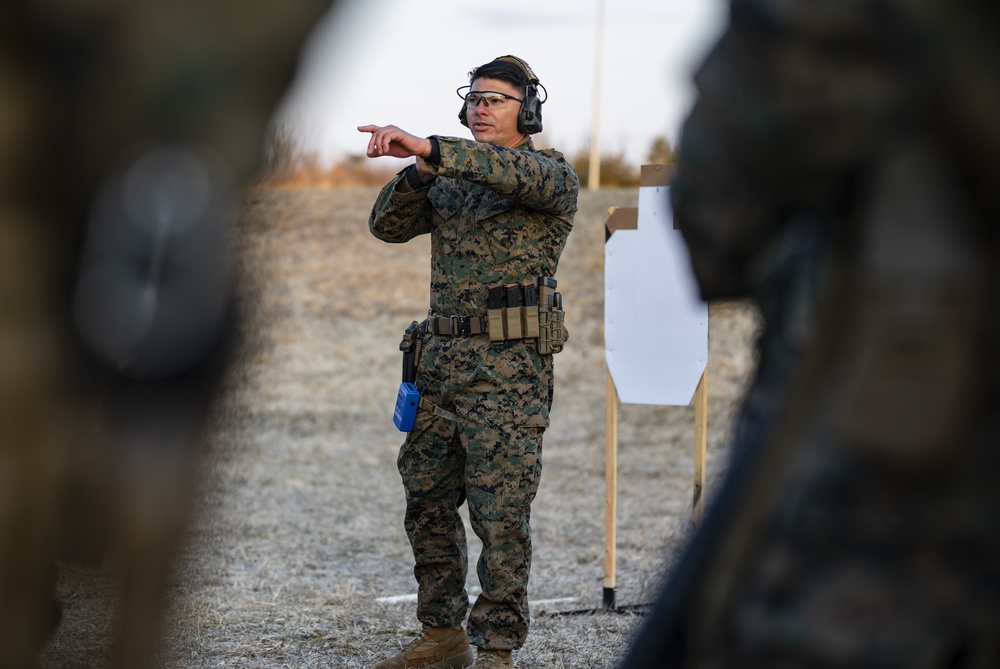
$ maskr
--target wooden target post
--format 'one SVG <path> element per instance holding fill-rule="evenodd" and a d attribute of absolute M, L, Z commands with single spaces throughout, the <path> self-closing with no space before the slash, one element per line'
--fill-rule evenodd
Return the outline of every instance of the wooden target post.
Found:
<path fill-rule="evenodd" d="M 606 442 L 605 541 L 604 556 L 603 609 L 617 609 L 616 594 L 616 542 L 617 492 L 617 457 L 618 397 L 610 371 L 606 369 Z M 707 368 L 699 382 L 695 393 L 694 406 L 693 490 L 691 523 L 694 528 L 703 520 L 706 465 L 707 428 Z"/>
<path fill-rule="evenodd" d="M 617 502 L 617 411 L 618 399 L 613 380 L 609 369 L 606 369 L 606 481 L 605 508 L 605 539 L 604 562 L 603 605 L 605 609 L 616 609 L 616 524 Z"/>
<path fill-rule="evenodd" d="M 693 464 L 693 495 L 691 524 L 695 527 L 702 522 L 704 510 L 704 491 L 706 479 L 707 414 L 707 368 L 701 378 L 697 387 L 694 400 L 695 418 Z"/>
<path fill-rule="evenodd" d="M 683 243 L 673 227 L 668 195 L 671 170 L 663 166 L 642 166 L 639 208 L 611 208 L 606 227 L 605 287 L 606 402 L 606 473 L 603 608 L 616 609 L 616 578 L 618 403 L 694 406 L 694 430 L 692 524 L 697 525 L 703 519 L 707 430 L 707 348 L 708 322 L 707 305 L 699 299 Z M 613 233 L 626 231 L 613 240 Z"/>

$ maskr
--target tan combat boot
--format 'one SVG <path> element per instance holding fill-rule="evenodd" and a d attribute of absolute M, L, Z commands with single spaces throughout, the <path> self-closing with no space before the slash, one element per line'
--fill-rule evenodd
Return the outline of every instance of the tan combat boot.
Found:
<path fill-rule="evenodd" d="M 514 669 L 512 654 L 511 650 L 498 650 L 478 649 L 476 656 L 476 660 L 473 669 Z"/>
<path fill-rule="evenodd" d="M 473 649 L 469 646 L 466 633 L 462 627 L 428 627 L 420 638 L 414 640 L 401 652 L 372 666 L 371 669 L 464 669 L 473 664 Z"/>

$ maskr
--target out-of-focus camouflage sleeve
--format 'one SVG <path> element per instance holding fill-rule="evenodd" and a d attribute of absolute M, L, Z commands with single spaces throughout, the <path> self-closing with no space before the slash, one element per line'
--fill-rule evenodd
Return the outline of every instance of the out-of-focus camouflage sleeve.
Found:
<path fill-rule="evenodd" d="M 744 296 L 753 279 L 755 257 L 766 247 L 790 213 L 803 209 L 819 212 L 830 211 L 857 169 L 861 169 L 898 122 L 898 111 L 920 105 L 906 105 L 900 79 L 892 73 L 893 58 L 875 3 L 853 0 L 837 3 L 784 2 L 780 0 L 732 0 L 730 25 L 694 77 L 700 96 L 682 132 L 677 177 L 671 193 L 677 222 L 687 241 L 704 298 Z"/>
<path fill-rule="evenodd" d="M 579 180 L 575 171 L 561 153 L 553 150 L 540 151 L 507 148 L 472 140 L 450 137 L 438 137 L 441 159 L 437 175 L 475 183 L 508 197 L 533 210 L 564 218 L 572 216 L 576 212 L 579 187 Z"/>
<path fill-rule="evenodd" d="M 391 243 L 404 243 L 417 236 L 431 232 L 431 219 L 432 209 L 427 198 L 429 187 L 415 190 L 397 188 L 405 180 L 406 167 L 395 178 L 382 188 L 373 206 L 369 219 L 369 229 L 374 236 L 383 241 Z"/>

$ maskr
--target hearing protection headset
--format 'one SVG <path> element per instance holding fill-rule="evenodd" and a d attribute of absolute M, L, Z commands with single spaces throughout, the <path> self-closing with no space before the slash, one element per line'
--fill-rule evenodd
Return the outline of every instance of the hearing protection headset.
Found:
<path fill-rule="evenodd" d="M 511 63 L 518 67 L 528 80 L 525 90 L 523 99 L 520 104 L 517 127 L 518 131 L 525 134 L 535 134 L 542 130 L 541 104 L 547 99 L 547 91 L 540 83 L 537 77 L 525 61 L 512 55 L 495 58 L 493 62 L 501 61 Z M 462 125 L 469 127 L 466 113 L 467 109 L 464 102 L 458 116 Z M 540 99 L 538 95 L 539 86 L 545 92 L 546 98 Z"/>

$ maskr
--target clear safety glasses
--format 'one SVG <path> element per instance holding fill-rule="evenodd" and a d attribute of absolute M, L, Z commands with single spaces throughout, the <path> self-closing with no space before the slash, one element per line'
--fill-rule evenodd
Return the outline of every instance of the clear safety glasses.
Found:
<path fill-rule="evenodd" d="M 462 90 L 469 87 L 465 86 L 457 89 L 456 93 L 465 100 L 466 107 L 471 110 L 477 108 L 481 102 L 487 107 L 493 107 L 497 109 L 503 108 L 512 102 L 521 103 L 522 99 L 504 93 L 493 91 L 480 91 L 470 92 L 463 94 Z"/>

